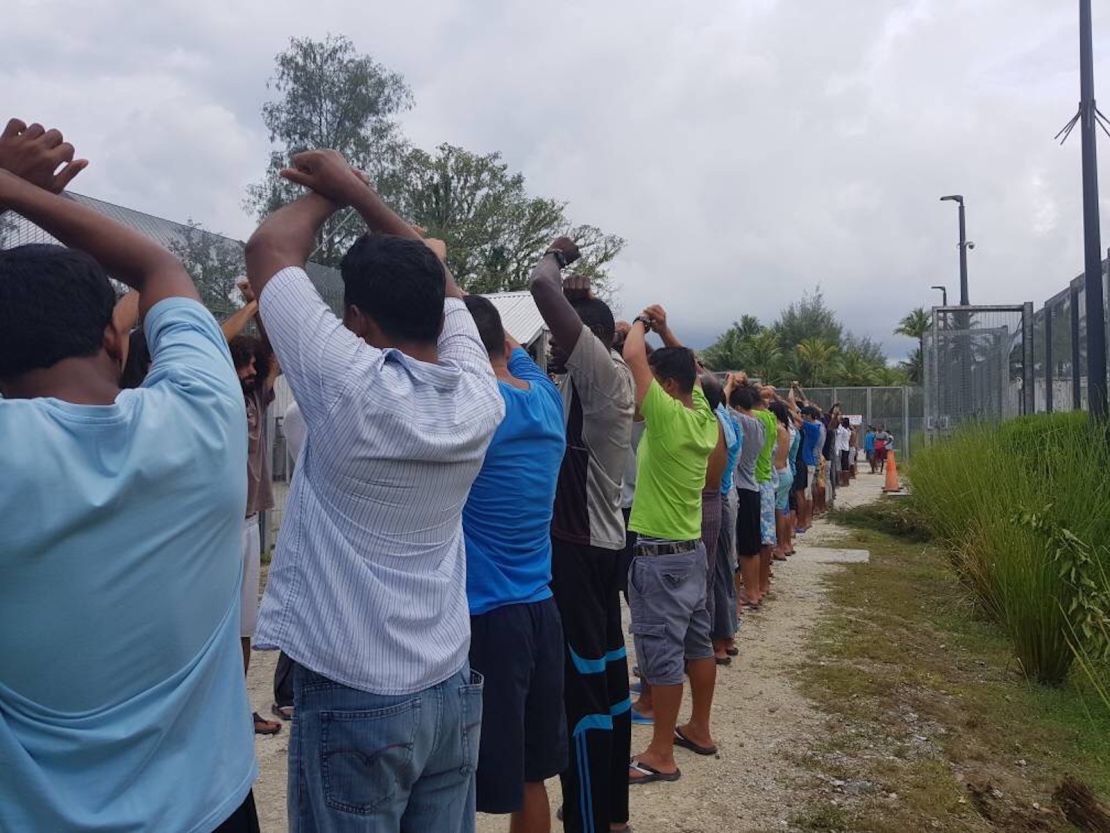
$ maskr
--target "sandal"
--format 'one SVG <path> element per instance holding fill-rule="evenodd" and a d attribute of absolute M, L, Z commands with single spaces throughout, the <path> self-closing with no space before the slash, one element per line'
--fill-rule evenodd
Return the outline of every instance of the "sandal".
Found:
<path fill-rule="evenodd" d="M 633 725 L 654 726 L 654 718 L 643 715 L 634 708 L 630 709 L 631 717 L 631 721 Z"/>
<path fill-rule="evenodd" d="M 255 711 L 252 715 L 254 726 L 254 733 L 260 735 L 275 735 L 279 733 L 282 727 L 281 722 L 269 721 L 263 718 Z"/>
<path fill-rule="evenodd" d="M 649 765 L 640 762 L 633 758 L 630 762 L 629 769 L 641 774 L 637 777 L 630 774 L 628 779 L 629 785 L 638 784 L 644 784 L 656 782 L 675 782 L 681 778 L 681 772 L 678 768 L 674 773 L 664 773 L 657 770 Z"/>
<path fill-rule="evenodd" d="M 737 657 L 739 653 L 739 649 L 734 646 L 726 648 L 726 654 L 731 657 Z"/>
<path fill-rule="evenodd" d="M 289 721 L 293 719 L 294 709 L 293 705 L 280 706 L 275 703 L 271 707 L 271 713 L 283 721 Z"/>
<path fill-rule="evenodd" d="M 675 730 L 674 745 L 690 750 L 699 755 L 706 756 L 712 756 L 718 754 L 718 749 L 715 745 L 710 747 L 702 746 L 689 739 L 678 726 Z"/>

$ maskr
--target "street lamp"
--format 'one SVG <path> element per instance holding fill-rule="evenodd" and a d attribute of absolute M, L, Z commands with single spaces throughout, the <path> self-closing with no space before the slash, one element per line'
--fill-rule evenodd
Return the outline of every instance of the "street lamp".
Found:
<path fill-rule="evenodd" d="M 932 289 L 942 291 L 942 306 L 947 307 L 947 291 L 946 286 L 942 285 L 935 285 L 930 287 Z"/>
<path fill-rule="evenodd" d="M 960 293 L 961 297 L 960 306 L 969 306 L 968 289 L 967 258 L 967 249 L 974 249 L 974 243 L 966 239 L 965 212 L 964 199 L 962 195 L 948 195 L 940 198 L 941 201 L 955 201 L 958 205 L 959 230 L 960 270 Z"/>

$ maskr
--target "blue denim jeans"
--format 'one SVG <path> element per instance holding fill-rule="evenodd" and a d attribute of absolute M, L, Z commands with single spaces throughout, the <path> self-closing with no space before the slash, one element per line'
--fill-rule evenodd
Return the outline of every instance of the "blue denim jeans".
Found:
<path fill-rule="evenodd" d="M 482 677 L 467 667 L 439 685 L 411 695 L 383 696 L 356 690 L 330 680 L 298 665 L 294 673 L 295 708 L 288 754 L 288 816 L 291 833 L 472 833 L 475 829 L 475 773 L 478 759 L 482 706 Z"/>

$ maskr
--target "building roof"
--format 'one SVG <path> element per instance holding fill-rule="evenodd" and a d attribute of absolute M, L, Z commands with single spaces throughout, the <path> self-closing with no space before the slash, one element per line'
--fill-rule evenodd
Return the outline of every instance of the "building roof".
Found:
<path fill-rule="evenodd" d="M 519 291 L 484 295 L 494 304 L 500 314 L 504 328 L 512 337 L 522 345 L 529 346 L 541 335 L 545 328 L 545 324 L 529 291 Z"/>

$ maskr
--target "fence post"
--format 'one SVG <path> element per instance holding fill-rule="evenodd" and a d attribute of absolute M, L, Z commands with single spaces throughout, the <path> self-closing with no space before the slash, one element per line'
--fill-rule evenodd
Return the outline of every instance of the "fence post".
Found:
<path fill-rule="evenodd" d="M 1073 388 L 1072 392 L 1073 410 L 1081 410 L 1082 406 L 1081 373 L 1081 364 L 1079 330 L 1080 330 L 1079 288 L 1074 282 L 1070 287 L 1071 331 L 1072 363 L 1072 376 Z"/>
<path fill-rule="evenodd" d="M 1028 301 L 1023 304 L 1022 318 L 1023 358 L 1022 364 L 1023 390 L 1023 413 L 1027 415 L 1034 414 L 1036 410 L 1035 393 L 1034 346 L 1033 303 Z"/>
<path fill-rule="evenodd" d="M 905 459 L 908 460 L 911 454 L 910 441 L 909 391 L 909 386 L 902 386 L 902 424 L 904 441 Z"/>
<path fill-rule="evenodd" d="M 1045 343 L 1044 348 L 1045 380 L 1045 401 L 1047 413 L 1052 413 L 1054 405 L 1053 400 L 1053 359 L 1052 355 L 1053 335 L 1052 321 L 1053 317 L 1052 307 L 1046 304 L 1044 308 L 1044 319 L 1045 323 L 1044 332 Z"/>
<path fill-rule="evenodd" d="M 866 389 L 865 400 L 865 425 L 870 425 L 872 422 L 872 389 L 869 385 Z"/>

